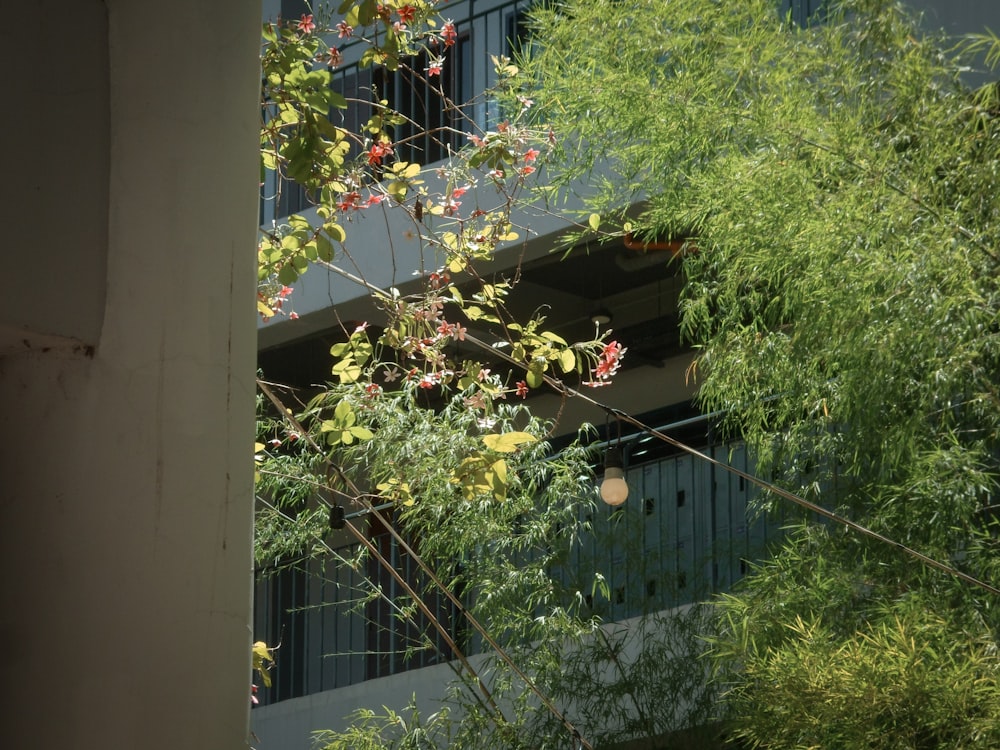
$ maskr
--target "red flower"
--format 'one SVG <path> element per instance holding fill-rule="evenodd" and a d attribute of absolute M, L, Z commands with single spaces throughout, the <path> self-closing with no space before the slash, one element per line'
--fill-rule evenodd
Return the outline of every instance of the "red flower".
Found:
<path fill-rule="evenodd" d="M 441 36 L 446 46 L 452 46 L 457 38 L 457 34 L 454 23 L 449 20 L 444 23 L 441 30 Z"/>
<path fill-rule="evenodd" d="M 439 289 L 444 284 L 448 283 L 450 280 L 450 276 L 445 270 L 440 272 L 432 272 L 429 277 L 430 286 L 434 289 Z"/>
<path fill-rule="evenodd" d="M 316 27 L 313 21 L 313 14 L 302 14 L 300 20 L 297 24 L 297 29 L 304 34 L 308 34 L 315 30 Z"/>
<path fill-rule="evenodd" d="M 522 398 L 526 398 L 529 392 L 529 388 L 525 381 L 521 380 L 516 382 L 516 394 Z"/>
<path fill-rule="evenodd" d="M 377 165 L 381 164 L 382 159 L 393 154 L 393 150 L 390 144 L 383 141 L 379 141 L 371 146 L 368 153 L 368 163 L 371 165 Z"/>
<path fill-rule="evenodd" d="M 537 149 L 528 149 L 523 156 L 525 162 L 530 163 L 534 162 L 540 153 Z"/>
<path fill-rule="evenodd" d="M 443 58 L 437 58 L 430 61 L 426 70 L 428 77 L 433 77 L 441 74 L 444 62 Z"/>
<path fill-rule="evenodd" d="M 604 359 L 610 362 L 617 362 L 625 351 L 617 341 L 612 341 L 604 346 L 601 355 Z"/>
<path fill-rule="evenodd" d="M 342 195 L 341 199 L 337 204 L 338 209 L 342 211 L 346 211 L 350 209 L 357 209 L 359 206 L 360 194 L 355 191 L 351 191 Z"/>
<path fill-rule="evenodd" d="M 409 5 L 405 5 L 397 10 L 400 21 L 404 23 L 412 23 L 415 19 L 416 8 Z"/>

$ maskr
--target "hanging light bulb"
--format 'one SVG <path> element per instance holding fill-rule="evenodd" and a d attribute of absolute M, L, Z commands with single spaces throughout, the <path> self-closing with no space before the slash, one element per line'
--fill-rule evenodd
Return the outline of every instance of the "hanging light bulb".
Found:
<path fill-rule="evenodd" d="M 624 503 L 628 496 L 629 489 L 624 477 L 622 456 L 620 447 L 609 447 L 606 453 L 604 478 L 600 487 L 600 494 L 603 501 L 610 506 L 618 506 Z"/>

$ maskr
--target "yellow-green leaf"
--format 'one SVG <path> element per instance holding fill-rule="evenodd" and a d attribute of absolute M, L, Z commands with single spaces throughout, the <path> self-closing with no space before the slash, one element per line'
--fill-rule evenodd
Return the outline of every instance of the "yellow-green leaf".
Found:
<path fill-rule="evenodd" d="M 405 197 L 407 189 L 407 185 L 405 181 L 395 180 L 385 187 L 386 191 L 395 201 L 401 202 Z"/>
<path fill-rule="evenodd" d="M 561 368 L 564 373 L 568 373 L 574 370 L 576 366 L 576 357 L 574 353 L 571 349 L 564 349 L 559 355 L 559 363 Z"/>
<path fill-rule="evenodd" d="M 324 225 L 324 230 L 334 241 L 343 242 L 346 240 L 346 232 L 338 223 L 330 222 Z"/>
<path fill-rule="evenodd" d="M 519 446 L 537 441 L 537 438 L 529 433 L 516 431 L 507 433 L 487 435 L 483 437 L 483 441 L 487 448 L 502 453 L 511 453 L 517 451 Z"/>
<path fill-rule="evenodd" d="M 596 213 L 591 213 L 588 219 L 588 224 L 591 229 L 596 232 L 598 231 L 600 227 L 601 219 L 600 215 Z"/>

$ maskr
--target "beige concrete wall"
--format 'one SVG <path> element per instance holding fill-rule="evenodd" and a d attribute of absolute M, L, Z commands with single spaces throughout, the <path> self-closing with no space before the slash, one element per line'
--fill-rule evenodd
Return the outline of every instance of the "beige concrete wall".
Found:
<path fill-rule="evenodd" d="M 3 246 L 4 287 L 17 286 L 24 304 L 0 305 L 0 328 L 19 333 L 0 359 L 0 422 L 6 442 L 0 453 L 0 641 L 2 648 L 0 748 L 245 748 L 249 690 L 255 243 L 258 168 L 255 154 L 260 4 L 243 0 L 53 0 L 20 4 L 20 15 L 4 21 L 3 68 L 25 102 L 7 100 L 7 119 L 26 118 L 7 141 L 20 174 L 6 172 L 1 196 L 6 226 L 29 227 Z"/>

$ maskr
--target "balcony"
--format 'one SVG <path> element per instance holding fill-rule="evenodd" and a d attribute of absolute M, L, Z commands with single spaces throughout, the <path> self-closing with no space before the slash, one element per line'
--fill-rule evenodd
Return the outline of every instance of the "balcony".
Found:
<path fill-rule="evenodd" d="M 767 546 L 781 535 L 777 519 L 753 519 L 748 513 L 748 502 L 756 491 L 738 477 L 685 454 L 644 460 L 651 446 L 639 441 L 625 444 L 632 463 L 625 471 L 630 490 L 629 501 L 617 509 L 598 503 L 586 519 L 592 530 L 581 537 L 560 569 L 551 569 L 551 576 L 584 598 L 584 614 L 595 614 L 607 622 L 617 622 L 707 599 L 713 593 L 726 591 L 746 573 L 747 562 L 763 558 Z M 262 692 L 265 704 L 344 687 L 445 662 L 450 651 L 419 619 L 411 625 L 397 617 L 398 608 L 409 603 L 397 585 L 369 559 L 356 570 L 333 557 L 258 581 L 256 590 L 255 637 L 281 644 L 273 687 Z M 481 650 L 443 594 L 425 600 L 467 654 Z M 385 534 L 371 533 L 382 553 L 410 581 L 420 583 L 417 567 Z M 753 469 L 742 443 L 709 445 L 706 454 L 748 472 Z M 365 576 L 379 584 L 387 598 L 369 599 Z M 354 560 L 358 548 L 347 545 L 335 551 L 340 560 Z M 606 581 L 607 595 L 592 590 L 596 572 Z"/>

